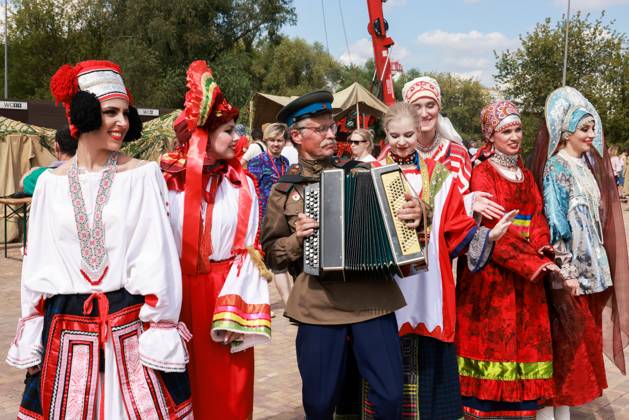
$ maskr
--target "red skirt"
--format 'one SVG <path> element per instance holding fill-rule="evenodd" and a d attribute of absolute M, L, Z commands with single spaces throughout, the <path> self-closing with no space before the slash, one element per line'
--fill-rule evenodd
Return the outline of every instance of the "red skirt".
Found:
<path fill-rule="evenodd" d="M 198 419 L 231 420 L 251 419 L 253 410 L 254 360 L 253 348 L 230 354 L 230 347 L 213 341 L 210 334 L 215 304 L 233 261 L 210 263 L 210 272 L 206 274 L 199 274 L 195 276 L 183 275 L 183 297 L 181 319 L 187 325 L 193 336 L 189 344 L 190 360 L 188 367 L 190 378 L 194 416 Z"/>
<path fill-rule="evenodd" d="M 553 362 L 555 385 L 555 396 L 552 402 L 554 406 L 577 406 L 585 404 L 601 396 L 607 384 L 603 353 L 602 326 L 602 311 L 604 304 L 601 294 L 575 296 L 575 307 L 579 312 L 578 316 L 582 317 L 583 331 L 579 340 L 576 345 L 565 345 L 574 340 L 566 335 L 571 332 L 561 328 L 553 328 Z"/>

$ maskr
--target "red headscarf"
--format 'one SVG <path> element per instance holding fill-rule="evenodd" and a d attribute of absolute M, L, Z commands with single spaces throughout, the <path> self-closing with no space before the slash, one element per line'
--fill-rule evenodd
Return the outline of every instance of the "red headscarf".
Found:
<path fill-rule="evenodd" d="M 482 109 L 480 114 L 481 124 L 481 129 L 485 144 L 481 146 L 473 158 L 473 161 L 481 161 L 490 157 L 494 152 L 493 144 L 489 140 L 496 131 L 502 131 L 510 127 L 517 125 L 521 125 L 520 114 L 516 106 L 511 101 L 505 100 L 501 100 L 489 104 Z"/>

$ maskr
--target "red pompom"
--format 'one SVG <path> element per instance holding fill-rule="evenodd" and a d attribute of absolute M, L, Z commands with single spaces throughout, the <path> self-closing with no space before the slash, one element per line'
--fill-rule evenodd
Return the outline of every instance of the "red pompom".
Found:
<path fill-rule="evenodd" d="M 63 64 L 51 78 L 50 87 L 51 92 L 56 101 L 56 104 L 60 103 L 68 104 L 72 98 L 78 91 L 78 80 L 75 69 L 71 66 L 67 64 Z"/>

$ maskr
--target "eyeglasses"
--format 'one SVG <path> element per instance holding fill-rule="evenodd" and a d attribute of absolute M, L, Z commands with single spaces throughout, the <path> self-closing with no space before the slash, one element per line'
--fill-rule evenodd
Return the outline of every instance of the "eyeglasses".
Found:
<path fill-rule="evenodd" d="M 356 146 L 362 143 L 366 143 L 368 141 L 364 140 L 349 140 L 349 141 L 352 145 L 356 145 Z"/>
<path fill-rule="evenodd" d="M 313 127 L 308 126 L 300 127 L 295 128 L 298 130 L 308 129 L 323 135 L 327 133 L 329 129 L 330 130 L 331 130 L 334 135 L 336 134 L 338 129 L 337 125 L 334 122 L 333 124 L 325 126 Z"/>

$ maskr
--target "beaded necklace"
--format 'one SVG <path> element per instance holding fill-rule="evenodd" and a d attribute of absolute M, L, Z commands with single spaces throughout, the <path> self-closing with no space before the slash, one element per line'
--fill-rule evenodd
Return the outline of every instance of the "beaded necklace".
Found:
<path fill-rule="evenodd" d="M 494 162 L 499 165 L 508 169 L 515 170 L 518 166 L 518 154 L 508 155 L 499 151 L 495 150 L 493 155 L 489 158 Z"/>
<path fill-rule="evenodd" d="M 414 165 L 419 171 L 420 167 L 418 152 L 414 151 L 410 156 L 402 158 L 390 151 L 387 158 L 387 163 L 392 164 L 390 163 L 395 163 L 402 166 Z"/>
<path fill-rule="evenodd" d="M 69 188 L 80 245 L 81 257 L 81 274 L 90 284 L 97 285 L 101 283 L 108 271 L 108 257 L 105 245 L 105 231 L 102 219 L 103 209 L 108 200 L 118 161 L 118 152 L 113 152 L 109 157 L 100 179 L 96 200 L 91 229 L 90 226 L 79 179 L 79 172 L 77 160 L 77 156 L 75 155 L 68 173 Z"/>
<path fill-rule="evenodd" d="M 417 144 L 417 148 L 419 152 L 424 159 L 432 156 L 433 152 L 437 149 L 441 142 L 441 137 L 437 134 L 436 133 L 432 143 L 431 144 L 427 146 L 423 146 L 423 145 L 419 143 Z"/>

